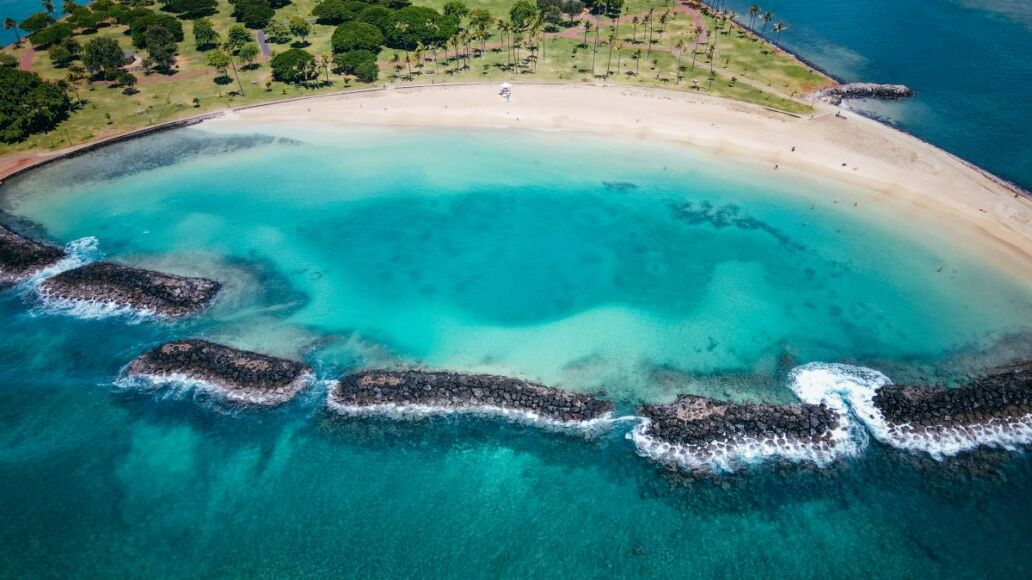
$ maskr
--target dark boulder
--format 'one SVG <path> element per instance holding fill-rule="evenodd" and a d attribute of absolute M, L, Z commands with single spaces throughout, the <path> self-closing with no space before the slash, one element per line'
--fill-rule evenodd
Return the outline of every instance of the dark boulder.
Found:
<path fill-rule="evenodd" d="M 184 277 L 104 262 L 90 264 L 63 272 L 45 281 L 41 287 L 42 293 L 48 297 L 75 301 L 108 302 L 135 309 L 151 311 L 161 316 L 176 317 L 196 313 L 209 305 L 222 286 L 219 282 L 202 278 Z"/>
<path fill-rule="evenodd" d="M 65 253 L 61 248 L 51 245 L 34 241 L 19 235 L 0 224 L 0 288 L 17 283 L 56 263 L 65 257 Z"/>
<path fill-rule="evenodd" d="M 891 100 L 907 98 L 914 96 L 913 91 L 905 85 L 893 84 L 859 83 L 847 83 L 824 89 L 818 93 L 818 98 L 834 105 L 839 105 L 844 100 L 873 98 Z"/>
<path fill-rule="evenodd" d="M 302 363 L 237 349 L 199 339 L 190 339 L 167 343 L 136 358 L 128 367 L 126 373 L 128 377 L 165 378 L 180 376 L 208 383 L 221 395 L 230 400 L 260 404 L 277 404 L 290 400 L 305 384 L 311 373 Z"/>
<path fill-rule="evenodd" d="M 595 397 L 543 386 L 516 379 L 501 376 L 418 371 L 392 371 L 372 370 L 352 374 L 342 377 L 330 395 L 332 405 L 339 407 L 366 407 L 386 404 L 431 406 L 453 409 L 498 409 L 531 412 L 551 420 L 561 422 L 580 422 L 599 418 L 613 410 L 612 403 Z"/>

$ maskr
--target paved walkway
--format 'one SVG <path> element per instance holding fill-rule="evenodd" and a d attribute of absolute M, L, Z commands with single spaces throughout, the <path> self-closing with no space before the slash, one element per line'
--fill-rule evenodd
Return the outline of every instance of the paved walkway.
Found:
<path fill-rule="evenodd" d="M 22 41 L 26 46 L 20 56 L 19 67 L 22 71 L 32 72 L 32 62 L 36 53 L 34 48 L 26 41 Z"/>
<path fill-rule="evenodd" d="M 264 57 L 267 58 L 271 55 L 271 50 L 267 41 L 266 35 L 263 30 L 257 30 L 257 42 L 259 46 Z"/>

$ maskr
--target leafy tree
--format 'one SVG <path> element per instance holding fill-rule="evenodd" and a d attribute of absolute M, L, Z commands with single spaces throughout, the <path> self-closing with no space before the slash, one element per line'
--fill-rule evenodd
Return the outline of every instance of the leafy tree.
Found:
<path fill-rule="evenodd" d="M 334 64 L 334 72 L 345 74 L 355 74 L 356 68 L 364 62 L 371 62 L 375 63 L 377 59 L 377 55 L 371 51 L 359 49 L 353 51 L 335 54 L 333 58 Z"/>
<path fill-rule="evenodd" d="M 21 21 L 19 27 L 30 35 L 44 29 L 54 23 L 55 19 L 50 15 L 41 11 L 40 13 L 36 13 Z"/>
<path fill-rule="evenodd" d="M 74 32 L 71 26 L 64 22 L 58 22 L 47 27 L 35 33 L 30 36 L 30 43 L 36 48 L 44 48 L 61 42 L 73 36 Z"/>
<path fill-rule="evenodd" d="M 394 15 L 392 11 L 382 6 L 373 5 L 365 8 L 358 14 L 358 20 L 374 25 L 386 36 L 387 32 L 393 27 Z"/>
<path fill-rule="evenodd" d="M 217 12 L 217 0 L 164 0 L 164 6 L 165 10 L 178 14 L 181 18 L 192 19 L 213 15 Z"/>
<path fill-rule="evenodd" d="M 0 142 L 12 143 L 24 140 L 31 134 L 48 131 L 61 121 L 66 118 L 71 108 L 71 102 L 66 90 L 55 83 L 44 81 L 36 74 L 9 67 L 0 67 Z"/>
<path fill-rule="evenodd" d="M 317 74 L 314 56 L 304 50 L 294 48 L 277 55 L 271 60 L 270 65 L 275 80 L 288 83 L 304 83 L 314 78 Z"/>
<path fill-rule="evenodd" d="M 164 73 L 170 73 L 174 64 L 177 48 L 174 33 L 164 26 L 158 25 L 152 25 L 145 31 L 145 43 L 150 62 L 149 67 Z"/>
<path fill-rule="evenodd" d="M 78 56 L 81 50 L 80 45 L 72 38 L 68 38 L 59 44 L 53 45 L 48 51 L 52 64 L 57 68 L 64 68 L 70 65 Z"/>
<path fill-rule="evenodd" d="M 82 61 L 87 70 L 94 74 L 117 70 L 123 66 L 125 59 L 123 52 L 117 41 L 108 37 L 95 37 L 86 43 L 82 52 Z"/>
<path fill-rule="evenodd" d="M 457 29 L 456 24 L 450 19 L 433 9 L 420 6 L 410 6 L 395 12 L 392 26 L 387 31 L 387 45 L 393 48 L 412 50 L 421 43 L 425 46 L 442 44 L 453 36 Z"/>
<path fill-rule="evenodd" d="M 320 24 L 337 24 L 356 19 L 359 13 L 371 5 L 364 2 L 340 0 L 324 0 L 313 8 L 312 14 Z"/>
<path fill-rule="evenodd" d="M 231 58 L 228 53 L 227 53 L 221 49 L 216 49 L 209 52 L 207 56 L 207 65 L 215 69 L 222 76 L 226 76 L 226 73 L 231 63 Z"/>
<path fill-rule="evenodd" d="M 225 45 L 225 47 L 231 54 L 235 54 L 239 49 L 248 43 L 253 41 L 254 37 L 253 33 L 242 25 L 237 24 L 230 27 Z"/>
<path fill-rule="evenodd" d="M 274 9 L 268 0 L 235 0 L 234 7 L 233 16 L 236 20 L 253 29 L 261 29 L 265 27 L 274 16 Z"/>
<path fill-rule="evenodd" d="M 134 88 L 137 83 L 137 77 L 125 70 L 119 72 L 115 80 L 117 84 L 123 87 L 123 93 L 129 95 L 133 94 L 137 91 Z"/>
<path fill-rule="evenodd" d="M 238 50 L 238 55 L 241 61 L 243 61 L 249 67 L 257 60 L 260 50 L 257 44 L 253 42 L 249 42 L 243 46 Z"/>
<path fill-rule="evenodd" d="M 184 40 L 184 35 L 181 21 L 174 16 L 167 14 L 152 13 L 154 12 L 149 12 L 133 19 L 129 25 L 129 31 L 132 37 L 134 46 L 138 48 L 146 48 L 147 46 L 145 35 L 150 28 L 156 26 L 166 29 L 171 35 L 174 42 L 180 42 Z"/>
<path fill-rule="evenodd" d="M 334 53 L 341 53 L 356 50 L 367 50 L 373 52 L 378 52 L 384 41 L 384 35 L 374 26 L 364 22 L 348 22 L 338 26 L 334 32 L 331 41 Z"/>
<path fill-rule="evenodd" d="M 377 80 L 379 72 L 379 67 L 375 61 L 365 61 L 357 66 L 354 71 L 354 75 L 362 82 L 371 83 Z"/>
<path fill-rule="evenodd" d="M 289 26 L 284 22 L 280 20 L 271 20 L 264 29 L 268 41 L 276 43 L 284 43 L 289 41 L 290 35 Z"/>
<path fill-rule="evenodd" d="M 204 51 L 216 46 L 221 42 L 221 37 L 214 28 L 210 20 L 206 18 L 201 18 L 193 22 L 193 33 L 197 50 Z"/>
<path fill-rule="evenodd" d="M 517 0 L 510 9 L 509 16 L 512 23 L 517 31 L 522 31 L 527 29 L 538 13 L 538 8 L 527 0 Z"/>
<path fill-rule="evenodd" d="M 292 34 L 301 39 L 302 43 L 307 44 L 307 38 L 311 30 L 310 25 L 301 16 L 292 16 L 289 21 L 289 27 Z"/>
<path fill-rule="evenodd" d="M 470 9 L 460 0 L 450 0 L 445 3 L 442 10 L 444 15 L 450 19 L 458 25 L 462 19 L 469 15 Z"/>

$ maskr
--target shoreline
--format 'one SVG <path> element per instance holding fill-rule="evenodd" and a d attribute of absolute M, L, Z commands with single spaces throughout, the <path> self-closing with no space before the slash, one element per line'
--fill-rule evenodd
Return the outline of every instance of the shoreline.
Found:
<path fill-rule="evenodd" d="M 170 122 L 49 154 L 36 152 L 0 158 L 0 183 L 57 160 L 89 153 L 104 146 L 163 131 L 201 124 L 311 124 L 345 126 L 428 127 L 559 130 L 637 139 L 659 139 L 699 149 L 724 158 L 741 158 L 829 179 L 868 190 L 926 218 L 930 215 L 964 227 L 962 232 L 951 228 L 948 239 L 965 232 L 992 241 L 1001 255 L 1017 260 L 1025 280 L 1032 279 L 1032 196 L 1018 186 L 898 128 L 856 112 L 818 105 L 818 113 L 805 117 L 739 101 L 679 91 L 607 85 L 533 82 L 514 83 L 513 100 L 507 103 L 497 95 L 497 83 L 465 83 L 387 87 L 299 97 L 282 101 L 249 105 Z"/>

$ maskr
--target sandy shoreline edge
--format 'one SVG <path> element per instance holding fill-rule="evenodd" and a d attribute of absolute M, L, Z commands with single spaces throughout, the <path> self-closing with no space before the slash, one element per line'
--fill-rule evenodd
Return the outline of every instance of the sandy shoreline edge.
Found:
<path fill-rule="evenodd" d="M 79 155 L 113 143 L 197 123 L 307 124 L 332 125 L 562 130 L 636 139 L 658 139 L 687 145 L 731 159 L 740 158 L 812 174 L 859 187 L 890 198 L 923 219 L 941 219 L 954 235 L 992 241 L 1000 259 L 1032 280 L 1032 200 L 1026 192 L 976 166 L 903 131 L 864 116 L 826 106 L 810 117 L 802 117 L 747 103 L 672 90 L 577 84 L 515 83 L 511 103 L 500 99 L 496 82 L 381 88 L 302 97 L 284 101 L 246 106 L 156 126 L 71 149 L 42 154 L 23 154 L 0 158 L 0 181 L 61 158 Z"/>

